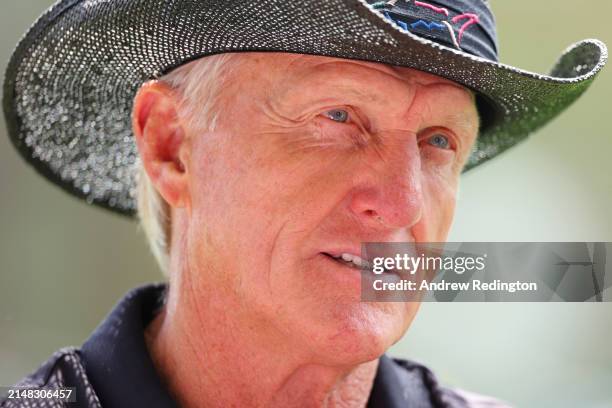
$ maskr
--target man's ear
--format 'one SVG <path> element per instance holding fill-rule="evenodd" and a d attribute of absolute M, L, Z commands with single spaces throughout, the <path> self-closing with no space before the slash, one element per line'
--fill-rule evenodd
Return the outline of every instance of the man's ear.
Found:
<path fill-rule="evenodd" d="M 187 176 L 187 165 L 183 161 L 186 157 L 188 146 L 185 130 L 178 115 L 179 97 L 169 86 L 158 81 L 150 81 L 141 86 L 135 98 L 132 116 L 132 125 L 136 143 L 143 166 L 156 189 L 169 205 L 176 208 L 185 207 L 189 201 L 189 194 Z"/>

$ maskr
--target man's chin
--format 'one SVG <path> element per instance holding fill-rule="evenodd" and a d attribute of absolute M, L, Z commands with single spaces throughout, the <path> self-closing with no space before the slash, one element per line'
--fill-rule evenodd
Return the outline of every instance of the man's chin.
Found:
<path fill-rule="evenodd" d="M 379 357 L 401 338 L 409 326 L 412 316 L 407 320 L 401 312 L 395 315 L 390 315 L 386 313 L 382 313 L 378 310 L 368 310 L 367 312 L 341 318 L 337 317 L 329 320 L 320 328 L 319 335 L 311 338 L 311 348 L 329 364 L 342 365 L 353 365 L 371 361 Z M 362 308 L 375 308 L 381 304 L 362 304 Z"/>
<path fill-rule="evenodd" d="M 319 345 L 318 357 L 322 364 L 340 366 L 353 366 L 377 359 L 387 351 L 397 340 L 397 338 L 383 338 L 367 335 L 355 336 L 350 339 L 341 339 L 330 343 Z"/>

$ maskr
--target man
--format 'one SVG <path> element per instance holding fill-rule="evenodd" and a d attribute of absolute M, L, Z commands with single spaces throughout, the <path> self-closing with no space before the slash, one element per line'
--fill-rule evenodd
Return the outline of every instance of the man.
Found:
<path fill-rule="evenodd" d="M 490 399 L 440 387 L 430 370 L 416 364 L 388 359 L 383 353 L 406 332 L 419 306 L 414 303 L 360 301 L 361 242 L 441 242 L 447 238 L 461 171 L 496 156 L 557 115 L 588 87 L 605 62 L 605 46 L 594 39 L 577 44 L 563 56 L 550 77 L 539 76 L 496 63 L 495 27 L 490 9 L 481 0 L 459 1 L 366 3 L 354 1 L 279 3 L 275 1 L 254 2 L 114 1 L 61 1 L 36 23 L 15 52 L 5 81 L 5 109 L 13 140 L 24 156 L 53 181 L 92 202 L 129 215 L 136 209 L 136 183 L 138 212 L 154 252 L 168 278 L 168 286 L 148 286 L 131 292 L 80 349 L 63 349 L 20 385 L 32 388 L 74 387 L 78 406 L 425 406 L 502 406 Z M 5 399 L 4 406 L 49 406 L 50 400 L 27 397 Z"/>

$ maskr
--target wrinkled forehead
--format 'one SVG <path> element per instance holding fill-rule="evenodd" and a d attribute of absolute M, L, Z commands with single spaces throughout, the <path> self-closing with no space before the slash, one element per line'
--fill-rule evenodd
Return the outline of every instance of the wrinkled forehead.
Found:
<path fill-rule="evenodd" d="M 476 135 L 481 125 L 475 94 L 466 87 L 445 78 L 413 69 L 366 61 L 331 57 L 285 53 L 240 53 L 240 67 L 232 80 L 233 90 L 223 87 L 232 101 L 234 95 L 243 100 L 248 100 L 250 105 L 265 106 L 267 110 L 285 117 L 300 118 L 318 106 L 346 105 L 359 109 L 364 109 L 376 118 L 398 121 L 416 115 L 425 121 L 436 121 L 452 123 L 465 135 Z M 411 110 L 417 94 L 422 102 L 416 110 Z"/>
<path fill-rule="evenodd" d="M 358 92 L 360 87 L 371 85 L 374 80 L 380 79 L 382 83 L 391 84 L 398 81 L 408 84 L 431 85 L 441 85 L 451 87 L 464 93 L 473 100 L 475 99 L 474 92 L 455 82 L 439 76 L 414 69 L 367 61 L 312 55 L 285 53 L 270 53 L 244 53 L 241 60 L 242 70 L 247 75 L 242 75 L 244 79 L 267 79 L 270 86 L 289 88 L 315 82 L 319 83 L 325 81 L 331 83 L 350 82 L 352 92 Z"/>

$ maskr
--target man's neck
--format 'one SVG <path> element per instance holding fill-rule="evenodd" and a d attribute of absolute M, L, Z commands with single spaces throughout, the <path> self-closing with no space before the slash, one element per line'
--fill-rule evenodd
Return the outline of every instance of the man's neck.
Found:
<path fill-rule="evenodd" d="M 171 284 L 167 305 L 146 330 L 146 343 L 157 370 L 178 403 L 185 407 L 245 406 L 264 407 L 365 407 L 369 396 L 378 365 L 378 359 L 354 366 L 328 366 L 310 361 L 292 350 L 280 345 L 259 344 L 254 336 L 249 336 L 244 327 L 233 327 L 213 305 L 207 304 L 205 312 L 196 306 L 197 298 L 187 296 L 188 305 L 175 303 Z M 181 288 L 183 300 L 187 288 Z"/>

